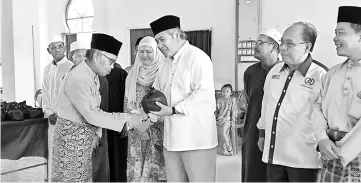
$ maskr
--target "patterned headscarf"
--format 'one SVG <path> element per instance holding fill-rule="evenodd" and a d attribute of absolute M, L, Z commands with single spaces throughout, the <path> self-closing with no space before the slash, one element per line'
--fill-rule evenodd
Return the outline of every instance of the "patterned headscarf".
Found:
<path fill-rule="evenodd" d="M 136 101 L 136 85 L 137 81 L 140 85 L 147 86 L 151 86 L 153 83 L 156 77 L 161 64 L 164 60 L 164 56 L 163 55 L 157 47 L 157 44 L 154 38 L 149 36 L 146 36 L 140 41 L 139 46 L 140 47 L 144 45 L 150 46 L 153 50 L 154 56 L 152 63 L 152 64 L 147 66 L 143 65 L 138 54 L 136 56 L 135 63 L 131 70 L 130 70 L 126 79 L 125 97 L 128 99 L 127 106 L 128 108 L 132 109 L 136 109 L 135 103 Z"/>

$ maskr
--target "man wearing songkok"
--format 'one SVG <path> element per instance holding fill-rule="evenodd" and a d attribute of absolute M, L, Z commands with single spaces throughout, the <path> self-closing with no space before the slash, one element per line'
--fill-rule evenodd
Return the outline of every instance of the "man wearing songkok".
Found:
<path fill-rule="evenodd" d="M 66 48 L 62 39 L 61 36 L 54 36 L 47 48 L 48 53 L 52 55 L 53 59 L 45 68 L 43 77 L 42 88 L 42 108 L 45 115 L 44 117 L 48 118 L 49 122 L 48 135 L 48 177 L 51 177 L 52 150 L 53 144 L 53 137 L 57 115 L 56 109 L 57 105 L 57 98 L 61 84 L 62 79 L 67 72 L 72 66 L 74 64 L 65 57 L 65 52 Z"/>
<path fill-rule="evenodd" d="M 93 181 L 92 170 L 92 164 L 93 140 L 97 131 L 102 128 L 111 129 L 115 131 L 121 132 L 125 122 L 129 123 L 134 126 L 138 126 L 142 118 L 140 114 L 112 113 L 104 112 L 99 108 L 101 100 L 99 89 L 99 76 L 104 76 L 110 73 L 119 51 L 121 43 L 113 37 L 105 34 L 92 34 L 91 48 L 86 53 L 86 60 L 70 71 L 64 79 L 60 91 L 57 111 L 58 113 L 54 135 L 53 162 L 52 165 L 52 181 L 61 182 L 89 182 Z"/>
<path fill-rule="evenodd" d="M 280 62 L 279 57 L 279 48 L 281 37 L 281 35 L 276 29 L 268 28 L 261 31 L 257 37 L 254 57 L 261 61 L 247 68 L 244 74 L 244 89 L 246 98 L 248 105 L 245 119 L 242 155 L 242 182 L 267 182 L 267 174 L 266 172 L 267 168 L 266 164 L 262 162 L 262 151 L 259 150 L 257 143 L 259 135 L 259 131 L 256 125 L 261 115 L 261 111 L 263 92 L 264 81 L 270 69 L 275 65 Z"/>
<path fill-rule="evenodd" d="M 264 93 L 261 110 L 261 116 L 256 126 L 260 129 L 258 145 L 263 154 L 262 161 L 267 163 L 267 177 L 269 182 L 316 182 L 319 172 L 318 153 L 316 150 L 316 141 L 312 124 L 313 106 L 316 102 L 320 91 L 322 82 L 327 72 L 327 68 L 312 58 L 311 53 L 315 45 L 317 34 L 317 30 L 311 23 L 305 22 L 297 22 L 286 29 L 281 39 L 280 50 L 282 56 L 283 62 L 274 66 L 269 72 L 266 78 L 264 86 Z"/>
<path fill-rule="evenodd" d="M 188 181 L 202 182 L 200 181 L 214 182 L 216 174 L 216 160 L 217 134 L 216 122 L 214 112 L 216 110 L 215 93 L 213 75 L 213 65 L 208 55 L 198 48 L 190 44 L 186 39 L 186 35 L 180 28 L 180 18 L 172 15 L 167 15 L 149 23 L 158 43 L 158 47 L 167 59 L 164 65 L 160 70 L 154 84 L 155 88 L 164 93 L 167 99 L 168 107 L 157 102 L 156 104 L 162 108 L 159 112 L 152 111 L 153 114 L 164 117 L 164 132 L 163 149 L 166 167 L 167 181 L 185 182 Z"/>
<path fill-rule="evenodd" d="M 335 36 L 333 40 L 336 46 L 337 56 L 347 57 L 346 61 L 331 68 L 327 74 L 323 83 L 319 99 L 315 106 L 313 122 L 315 125 L 315 131 L 321 157 L 322 166 L 320 178 L 322 182 L 361 182 L 361 124 L 360 120 L 361 116 L 361 44 L 361 7 L 347 6 L 339 7 L 337 23 L 335 31 Z"/>

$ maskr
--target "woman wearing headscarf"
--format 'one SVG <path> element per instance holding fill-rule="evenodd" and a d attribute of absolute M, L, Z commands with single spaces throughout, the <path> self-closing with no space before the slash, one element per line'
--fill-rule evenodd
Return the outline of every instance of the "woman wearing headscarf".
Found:
<path fill-rule="evenodd" d="M 147 128 L 145 131 L 135 128 L 128 131 L 128 151 L 127 174 L 128 182 L 157 182 L 166 180 L 166 176 L 163 152 L 163 122 L 152 123 L 149 119 L 142 124 Z M 141 101 L 144 96 L 152 85 L 164 60 L 164 56 L 157 47 L 157 43 L 153 37 L 147 36 L 140 41 L 134 65 L 128 74 L 126 79 L 125 100 L 124 111 L 141 110 Z"/>

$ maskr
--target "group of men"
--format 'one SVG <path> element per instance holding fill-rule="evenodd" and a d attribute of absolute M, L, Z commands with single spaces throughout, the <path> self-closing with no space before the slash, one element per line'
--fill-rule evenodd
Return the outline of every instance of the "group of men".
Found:
<path fill-rule="evenodd" d="M 129 122 L 134 126 L 139 125 L 144 119 L 144 115 L 123 113 L 125 79 L 128 73 L 115 62 L 122 43 L 111 36 L 104 34 L 93 34 L 91 43 L 83 43 L 75 42 L 70 45 L 70 62 L 65 56 L 66 47 L 63 41 L 59 38 L 49 43 L 48 52 L 53 56 L 53 60 L 45 69 L 43 84 L 43 97 L 42 106 L 46 116 L 49 120 L 49 175 L 51 181 L 70 182 L 86 181 L 109 182 L 127 182 L 126 170 L 128 141 L 122 130 L 124 123 Z M 157 103 L 161 111 L 151 111 L 158 119 L 162 118 L 164 122 L 164 145 L 163 149 L 167 174 L 167 181 L 203 181 L 214 182 L 216 173 L 216 155 L 217 137 L 215 117 L 213 113 L 215 109 L 213 70 L 212 62 L 207 54 L 189 43 L 186 39 L 186 35 L 180 28 L 180 18 L 172 15 L 167 15 L 153 21 L 150 25 L 158 43 L 158 47 L 167 59 L 161 68 L 153 86 L 165 94 L 169 106 Z M 85 137 L 73 131 L 79 130 L 79 124 L 81 128 L 79 132 L 87 134 L 93 133 L 94 127 L 98 127 L 93 136 L 92 145 L 92 161 L 89 165 L 87 157 Z M 88 172 L 91 165 L 92 173 Z M 75 171 L 74 167 L 78 167 Z"/>
<path fill-rule="evenodd" d="M 244 143 L 242 157 L 243 161 L 242 182 L 263 182 L 267 181 L 274 182 L 314 182 L 318 180 L 328 182 L 336 182 L 361 181 L 361 146 L 357 141 L 361 141 L 361 123 L 359 123 L 361 116 L 361 82 L 357 78 L 361 76 L 361 19 L 361 7 L 343 6 L 339 8 L 334 40 L 338 56 L 348 57 L 346 61 L 329 69 L 312 58 L 311 54 L 314 48 L 317 36 L 316 28 L 308 22 L 297 22 L 286 29 L 282 36 L 274 29 L 266 29 L 261 31 L 256 39 L 255 57 L 262 61 L 249 67 L 244 74 L 244 85 L 248 106 L 245 122 Z M 283 58 L 281 62 L 278 57 L 279 52 Z"/>

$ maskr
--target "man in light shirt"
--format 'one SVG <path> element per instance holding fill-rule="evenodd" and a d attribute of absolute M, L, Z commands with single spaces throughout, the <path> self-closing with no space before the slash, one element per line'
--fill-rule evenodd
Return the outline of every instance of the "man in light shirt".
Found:
<path fill-rule="evenodd" d="M 151 113 L 164 117 L 164 132 L 163 147 L 167 177 L 167 181 L 185 182 L 189 181 L 202 182 L 200 181 L 214 182 L 216 174 L 216 159 L 217 135 L 216 122 L 214 114 L 216 105 L 212 62 L 207 54 L 189 43 L 186 39 L 186 35 L 180 28 L 180 18 L 172 15 L 167 15 L 156 20 L 150 23 L 153 32 L 158 43 L 158 47 L 167 59 L 164 67 L 159 69 L 159 74 L 155 81 L 154 86 L 165 94 L 169 106 L 165 106 L 159 103 L 156 104 L 161 107 L 161 111 Z"/>
<path fill-rule="evenodd" d="M 111 129 L 118 132 L 122 131 L 125 121 L 136 127 L 141 123 L 142 116 L 139 114 L 113 113 L 104 112 L 100 109 L 101 97 L 99 90 L 100 84 L 98 76 L 105 76 L 110 73 L 119 51 L 121 43 L 113 37 L 105 34 L 92 34 L 91 48 L 86 53 L 86 60 L 70 71 L 64 79 L 60 90 L 58 106 L 57 110 L 58 114 L 54 136 L 53 161 L 52 166 L 52 181 L 61 182 L 93 182 L 92 159 L 92 148 L 93 140 L 101 128 Z"/>
<path fill-rule="evenodd" d="M 90 49 L 90 42 L 82 41 L 75 41 L 70 44 L 70 53 L 69 55 L 70 59 L 74 64 L 76 66 L 78 65 L 85 60 L 85 55 L 87 50 Z"/>
<path fill-rule="evenodd" d="M 43 117 L 48 118 L 49 122 L 48 135 L 48 177 L 51 177 L 51 169 L 50 169 L 52 161 L 52 157 L 53 137 L 57 115 L 56 109 L 57 105 L 56 103 L 62 79 L 69 70 L 74 64 L 65 57 L 65 52 L 66 48 L 62 39 L 60 36 L 54 36 L 49 45 L 47 51 L 52 55 L 53 59 L 45 68 L 43 77 L 42 88 L 42 108 L 45 115 Z"/>
<path fill-rule="evenodd" d="M 258 145 L 263 154 L 263 162 L 267 163 L 268 182 L 281 182 L 285 181 L 296 182 L 313 182 L 317 180 L 319 170 L 318 157 L 319 156 L 316 150 L 316 141 L 311 120 L 313 108 L 321 88 L 321 83 L 326 73 L 327 68 L 312 58 L 311 53 L 314 47 L 317 36 L 317 32 L 315 28 L 312 24 L 305 22 L 298 22 L 286 29 L 281 39 L 280 50 L 284 63 L 277 64 L 268 73 L 264 86 L 264 94 L 262 104 L 261 116 L 257 125 L 260 130 Z"/>
<path fill-rule="evenodd" d="M 315 131 L 322 161 L 321 178 L 321 182 L 361 182 L 361 121 L 361 62 L 361 7 L 344 6 L 339 8 L 337 24 L 335 31 L 335 36 L 333 40 L 335 44 L 338 56 L 348 57 L 346 61 L 331 68 L 327 74 L 322 86 L 320 97 L 314 108 L 314 115 L 313 122 L 315 125 Z"/>

